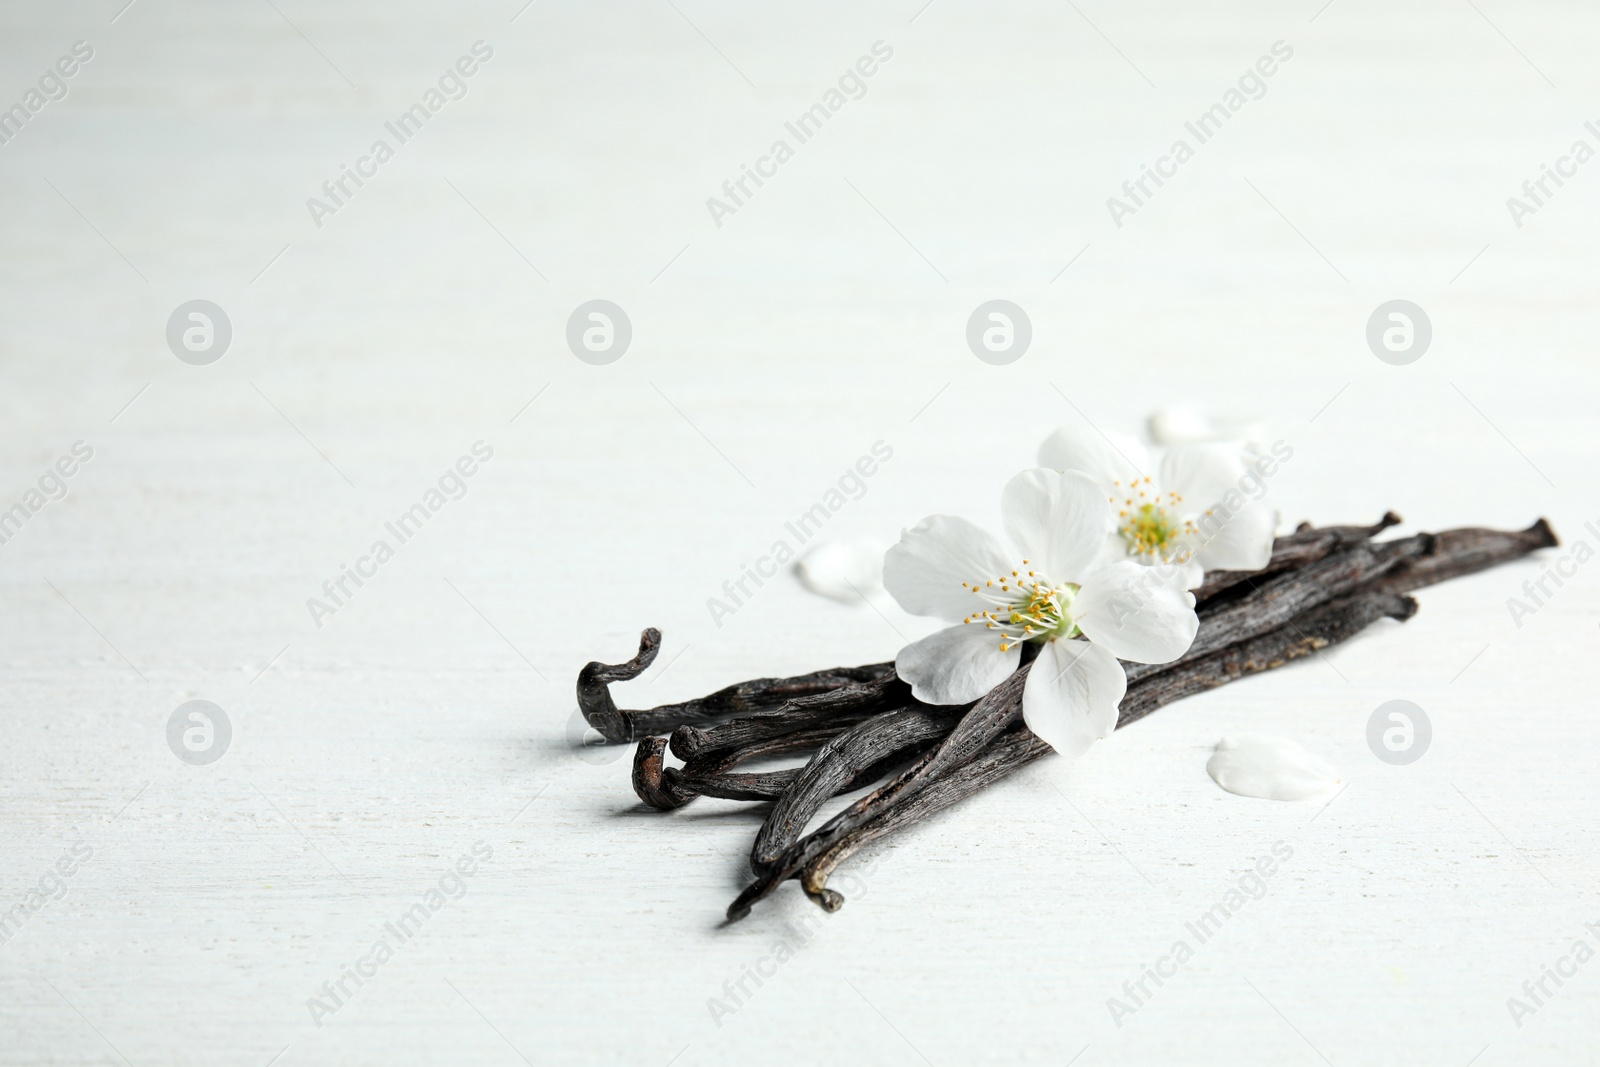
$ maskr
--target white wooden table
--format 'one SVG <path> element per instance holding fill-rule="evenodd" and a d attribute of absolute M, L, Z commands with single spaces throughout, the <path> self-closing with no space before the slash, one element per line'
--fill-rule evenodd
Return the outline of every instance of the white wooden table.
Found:
<path fill-rule="evenodd" d="M 0 507 L 28 515 L 0 549 L 4 730 L 0 759 L 0 1063 L 26 1064 L 893 1063 L 1596 1063 L 1600 962 L 1585 962 L 1520 1020 L 1507 1005 L 1597 931 L 1597 566 L 1585 565 L 1519 627 L 1505 604 L 1547 565 L 1536 560 L 1421 592 L 1422 611 L 1320 659 L 1174 705 L 1070 765 L 1048 760 L 849 867 L 844 910 L 824 919 L 791 887 L 730 929 L 718 917 L 740 887 L 757 813 L 710 800 L 665 817 L 638 808 L 623 753 L 572 747 L 573 680 L 584 661 L 627 657 L 644 625 L 665 631 L 664 665 L 617 692 L 635 705 L 684 698 L 746 677 L 885 659 L 928 621 L 825 602 L 780 577 L 716 627 L 705 606 L 878 440 L 894 453 L 826 533 L 884 537 L 936 510 L 993 522 L 998 488 L 1062 421 L 1136 432 L 1155 406 L 1181 401 L 1266 418 L 1296 453 L 1270 490 L 1286 521 L 1369 521 L 1395 507 L 1417 528 L 1550 520 L 1569 543 L 1595 536 L 1598 164 L 1581 167 L 1517 228 L 1504 202 L 1587 133 L 1597 92 L 1593 9 L 1559 3 L 1127 5 L 812 4 L 759 13 L 731 3 L 344 5 L 98 1 L 0 12 L 0 106 L 10 106 L 83 39 L 94 53 L 0 150 Z M 1244 729 L 1289 736 L 1339 767 L 1349 786 L 1332 804 L 1279 804 L 1224 795 L 1203 771 L 1217 738 Z M 1105 205 L 1280 40 L 1294 55 L 1119 228 Z M 718 227 L 706 206 L 881 40 L 893 56 Z M 307 607 L 481 440 L 493 455 L 318 626 Z M 1110 1007 L 1279 841 L 1293 857 L 1131 1015 Z M 968 315 L 988 299 L 1014 300 L 1032 319 L 1032 348 L 1008 367 L 979 363 L 963 338 Z M 1382 364 L 1363 339 L 1369 313 L 1397 297 L 1426 308 L 1435 337 L 1418 363 Z M 1388 767 L 1367 750 L 1367 717 L 1396 697 L 1424 707 L 1435 735 L 1421 761 Z M 563 338 L 573 308 L 598 298 L 627 310 L 632 346 L 607 367 L 577 360 Z M 196 298 L 224 309 L 233 339 L 220 361 L 191 366 L 167 348 L 168 316 Z M 180 761 L 167 741 L 174 709 L 198 698 L 223 708 L 232 740 L 211 764 Z M 493 52 L 404 144 L 386 130 L 481 40 Z M 34 513 L 26 495 L 79 440 L 94 454 Z M 370 174 L 317 221 L 305 202 L 349 165 Z"/>

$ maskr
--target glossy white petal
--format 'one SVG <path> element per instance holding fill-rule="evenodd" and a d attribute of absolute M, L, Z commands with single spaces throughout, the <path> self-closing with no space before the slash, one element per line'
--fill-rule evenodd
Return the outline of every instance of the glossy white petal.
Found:
<path fill-rule="evenodd" d="M 925 703 L 943 705 L 967 703 L 979 699 L 1017 669 L 1021 654 L 1020 645 L 1013 643 L 1008 651 L 1000 651 L 1001 637 L 979 622 L 948 627 L 903 648 L 895 659 L 896 673 L 911 686 L 914 696 Z"/>
<path fill-rule="evenodd" d="M 1193 595 L 1185 589 L 1187 577 L 1183 567 L 1119 562 L 1088 576 L 1071 609 L 1072 619 L 1090 640 L 1121 659 L 1142 663 L 1165 663 L 1176 659 L 1190 648 L 1198 628 Z"/>
<path fill-rule="evenodd" d="M 1203 583 L 1205 569 L 1201 560 L 1197 554 L 1191 554 L 1184 562 L 1171 565 L 1176 567 L 1180 570 L 1182 584 L 1185 589 L 1192 590 L 1197 589 Z"/>
<path fill-rule="evenodd" d="M 1264 452 L 1268 447 L 1268 426 L 1263 420 L 1235 415 L 1217 415 L 1192 406 L 1179 404 L 1158 408 L 1149 416 L 1147 425 L 1151 437 L 1157 444 L 1170 446 L 1197 443 L 1238 441 Z"/>
<path fill-rule="evenodd" d="M 978 583 L 1010 573 L 1019 562 L 1010 559 L 996 538 L 970 521 L 958 517 L 937 515 L 926 518 L 902 535 L 900 541 L 886 552 L 883 568 L 883 585 L 906 612 L 959 622 L 979 606 L 978 598 L 961 583 Z"/>
<path fill-rule="evenodd" d="M 1240 493 L 1240 483 L 1246 469 L 1242 449 L 1236 445 L 1216 444 L 1196 444 L 1171 447 L 1166 453 L 1161 463 L 1160 490 L 1178 494 L 1189 508 L 1205 510 L 1229 493 Z"/>
<path fill-rule="evenodd" d="M 1117 723 L 1119 707 L 1127 688 L 1125 670 L 1110 651 L 1082 640 L 1059 640 L 1047 642 L 1028 672 L 1023 695 L 1023 718 L 1029 729 L 1063 755 L 1073 759 L 1088 749 L 1094 741 L 1110 736 Z"/>
<path fill-rule="evenodd" d="M 1195 538 L 1199 546 L 1198 559 L 1205 570 L 1259 570 L 1265 567 L 1271 558 L 1278 515 L 1276 510 L 1260 504 L 1251 504 L 1224 518 L 1221 508 L 1214 508 L 1211 515 L 1200 515 L 1194 520 L 1201 533 Z"/>
<path fill-rule="evenodd" d="M 1108 489 L 1114 480 L 1127 486 L 1143 476 L 1141 472 L 1149 468 L 1148 455 L 1143 445 L 1134 438 L 1117 435 L 1105 436 L 1091 429 L 1065 425 L 1050 435 L 1040 447 L 1039 460 L 1041 466 L 1060 471 L 1077 470 L 1089 475 Z"/>
<path fill-rule="evenodd" d="M 878 538 L 861 538 L 825 541 L 816 545 L 794 564 L 794 571 L 801 584 L 813 593 L 849 604 L 857 604 L 881 589 L 885 548 Z"/>
<path fill-rule="evenodd" d="M 1327 793 L 1340 784 L 1338 773 L 1327 763 L 1290 740 L 1257 734 L 1245 734 L 1223 738 L 1218 742 L 1206 768 L 1209 775 L 1224 790 L 1242 796 L 1281 801 L 1297 801 Z"/>
<path fill-rule="evenodd" d="M 1103 551 L 1108 534 L 1112 531 L 1115 518 L 1105 491 L 1097 482 L 1082 472 L 1037 469 L 1022 472 L 1009 481 L 1002 492 L 1001 509 L 1007 534 L 1032 569 L 1056 582 L 1078 582 Z"/>

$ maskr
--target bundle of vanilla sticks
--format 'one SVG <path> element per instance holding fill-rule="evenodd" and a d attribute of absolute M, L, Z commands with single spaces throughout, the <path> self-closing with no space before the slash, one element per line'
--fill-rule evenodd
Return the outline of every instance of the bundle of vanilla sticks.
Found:
<path fill-rule="evenodd" d="M 790 878 L 826 911 L 838 910 L 845 898 L 827 885 L 831 873 L 857 850 L 956 803 L 1053 751 L 1021 722 L 1022 693 L 1031 658 L 980 700 L 957 707 L 918 702 L 889 662 L 741 682 L 696 700 L 641 710 L 618 709 L 609 686 L 636 678 L 652 664 L 660 648 L 660 632 L 644 630 L 636 657 L 622 664 L 589 663 L 579 674 L 576 697 L 586 721 L 610 743 L 635 743 L 632 786 L 645 805 L 666 812 L 705 796 L 769 805 L 749 856 L 753 880 L 726 910 L 729 922 L 748 916 L 752 906 Z M 1120 707 L 1118 729 L 1175 700 L 1304 658 L 1349 639 L 1380 619 L 1407 620 L 1419 609 L 1412 590 L 1495 566 L 1559 543 L 1545 519 L 1516 532 L 1466 528 L 1378 541 L 1376 536 L 1401 521 L 1391 512 L 1371 526 L 1302 527 L 1276 540 L 1269 565 L 1257 572 L 1210 572 L 1194 594 L 1201 627 L 1184 657 L 1163 665 L 1124 663 L 1129 685 Z M 807 829 L 830 798 L 872 787 L 810 833 Z M 746 764 L 809 754 L 803 765 L 751 771 L 737 769 Z M 682 763 L 667 766 L 668 752 Z"/>

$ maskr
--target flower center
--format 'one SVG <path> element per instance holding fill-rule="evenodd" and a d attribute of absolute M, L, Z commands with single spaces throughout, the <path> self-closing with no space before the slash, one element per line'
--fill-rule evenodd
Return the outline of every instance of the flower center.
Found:
<path fill-rule="evenodd" d="M 1185 563 L 1192 551 L 1189 547 L 1179 548 L 1176 542 L 1181 536 L 1198 534 L 1195 523 L 1181 516 L 1180 507 L 1183 499 L 1178 493 L 1159 493 L 1148 476 L 1127 486 L 1118 481 L 1113 483 L 1121 499 L 1114 495 L 1110 501 L 1120 509 L 1117 530 L 1127 546 L 1128 553 L 1148 563 Z"/>
<path fill-rule="evenodd" d="M 964 624 L 980 623 L 997 635 L 1003 652 L 1024 641 L 1042 641 L 1076 637 L 1079 631 L 1069 612 L 1081 586 L 1073 583 L 1056 583 L 1032 570 L 1014 570 L 1008 575 L 962 584 L 987 605 L 962 620 Z M 1025 558 L 1021 563 L 1025 569 L 1029 562 Z"/>

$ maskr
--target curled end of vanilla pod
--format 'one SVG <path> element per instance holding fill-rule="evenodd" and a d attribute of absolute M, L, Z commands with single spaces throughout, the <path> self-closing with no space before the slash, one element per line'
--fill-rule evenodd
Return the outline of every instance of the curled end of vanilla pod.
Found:
<path fill-rule="evenodd" d="M 652 736 L 641 739 L 636 747 L 633 767 L 632 784 L 637 795 L 646 805 L 659 810 L 670 810 L 684 806 L 699 795 L 698 791 L 683 789 L 663 766 L 666 743 L 664 738 Z"/>
<path fill-rule="evenodd" d="M 830 888 L 823 887 L 815 891 L 807 889 L 807 895 L 811 900 L 825 911 L 831 913 L 836 912 L 842 908 L 846 899 L 842 894 Z"/>
<path fill-rule="evenodd" d="M 609 691 L 610 683 L 631 680 L 637 677 L 653 663 L 660 649 L 661 632 L 653 627 L 642 631 L 637 655 L 623 664 L 609 665 L 597 661 L 588 663 L 580 672 L 576 687 L 578 706 L 587 723 L 610 743 L 626 743 L 636 739 L 631 713 L 618 708 Z"/>
<path fill-rule="evenodd" d="M 643 630 L 637 656 L 623 664 L 588 663 L 580 672 L 577 684 L 577 702 L 585 721 L 609 743 L 629 743 L 648 736 L 670 734 L 686 725 L 717 722 L 733 716 L 753 716 L 786 708 L 812 715 L 831 716 L 835 704 L 851 705 L 884 698 L 897 683 L 892 662 L 833 668 L 792 677 L 750 679 L 695 699 L 638 710 L 619 709 L 610 692 L 610 684 L 635 679 L 653 664 L 661 645 L 661 633 L 653 627 Z M 703 754 L 697 749 L 721 746 L 727 739 L 714 728 L 703 733 L 691 730 L 672 746 L 674 754 Z M 852 691 L 835 696 L 833 692 L 847 688 Z"/>

